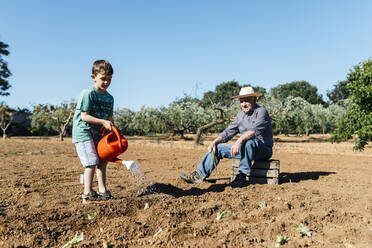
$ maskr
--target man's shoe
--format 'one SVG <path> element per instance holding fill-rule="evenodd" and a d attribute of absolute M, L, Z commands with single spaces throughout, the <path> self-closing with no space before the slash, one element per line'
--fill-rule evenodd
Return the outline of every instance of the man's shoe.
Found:
<path fill-rule="evenodd" d="M 187 174 L 181 173 L 180 176 L 181 179 L 188 183 L 194 184 L 198 184 L 202 182 L 203 181 L 197 172 L 198 171 L 195 171 L 190 174 Z"/>
<path fill-rule="evenodd" d="M 233 188 L 239 188 L 244 187 L 248 185 L 248 183 L 246 179 L 246 174 L 240 173 L 236 175 L 233 181 L 230 182 L 230 186 Z"/>

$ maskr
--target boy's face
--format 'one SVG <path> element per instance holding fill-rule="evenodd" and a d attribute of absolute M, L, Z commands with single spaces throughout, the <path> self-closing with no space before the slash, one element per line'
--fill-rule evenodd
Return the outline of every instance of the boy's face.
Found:
<path fill-rule="evenodd" d="M 91 77 L 94 82 L 95 82 L 94 86 L 95 86 L 97 90 L 103 93 L 105 93 L 110 84 L 112 79 L 112 75 L 107 75 L 102 72 L 101 73 L 97 73 L 97 75 L 92 74 Z"/>

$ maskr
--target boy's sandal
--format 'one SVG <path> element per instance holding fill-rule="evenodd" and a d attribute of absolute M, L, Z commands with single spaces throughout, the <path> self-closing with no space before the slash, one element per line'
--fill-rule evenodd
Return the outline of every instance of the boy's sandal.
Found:
<path fill-rule="evenodd" d="M 110 191 L 108 190 L 104 193 L 102 193 L 98 192 L 98 194 L 101 200 L 107 200 L 114 199 L 114 197 L 112 196 Z"/>
<path fill-rule="evenodd" d="M 92 191 L 88 194 L 82 194 L 83 204 L 97 204 L 104 203 L 105 200 L 101 199 L 100 195 L 99 195 L 94 191 Z"/>

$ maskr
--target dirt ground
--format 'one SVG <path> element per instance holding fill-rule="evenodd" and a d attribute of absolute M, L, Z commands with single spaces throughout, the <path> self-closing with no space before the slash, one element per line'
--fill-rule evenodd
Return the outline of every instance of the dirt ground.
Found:
<path fill-rule="evenodd" d="M 84 239 L 76 247 L 274 247 L 278 235 L 283 235 L 291 239 L 283 247 L 372 247 L 372 149 L 369 145 L 364 152 L 353 152 L 353 142 L 334 144 L 326 142 L 327 136 L 318 135 L 307 137 L 276 137 L 273 159 L 280 159 L 280 185 L 255 184 L 242 188 L 232 188 L 228 185 L 231 171 L 231 161 L 223 160 L 207 182 L 197 185 L 188 185 L 178 178 L 180 172 L 192 172 L 206 150 L 208 139 L 203 146 L 194 146 L 191 140 L 187 141 L 182 140 L 172 141 L 160 138 L 128 137 L 130 148 L 119 158 L 138 161 L 142 171 L 156 190 L 153 194 L 144 193 L 125 167 L 114 164 L 108 164 L 108 187 L 116 198 L 102 205 L 84 206 L 81 202 L 82 186 L 79 181 L 79 176 L 83 171 L 70 138 L 61 143 L 57 138 L 14 137 L 0 142 L 0 247 L 61 247 L 78 234 L 84 233 Z M 293 227 L 302 224 L 308 228 L 311 237 L 299 233 Z M 217 213 L 228 210 L 227 215 L 217 221 Z M 96 213 L 96 218 L 89 220 L 88 214 Z M 263 200 L 267 203 L 267 207 L 259 207 Z"/>

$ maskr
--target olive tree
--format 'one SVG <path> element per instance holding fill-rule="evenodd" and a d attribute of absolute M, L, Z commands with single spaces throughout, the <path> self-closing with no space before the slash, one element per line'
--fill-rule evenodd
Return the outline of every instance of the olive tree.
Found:
<path fill-rule="evenodd" d="M 202 107 L 198 99 L 193 98 L 186 96 L 171 103 L 164 113 L 166 117 L 167 123 L 167 128 L 172 132 L 173 136 L 179 134 L 184 137 L 185 132 L 195 133 L 197 130 L 197 128 L 213 120 L 213 116 L 212 111 L 206 111 L 206 109 Z"/>
<path fill-rule="evenodd" d="M 114 123 L 116 127 L 120 132 L 121 133 L 125 135 L 131 135 L 135 134 L 135 130 L 131 128 L 131 123 L 132 123 L 135 112 L 130 110 L 131 109 L 124 108 L 123 109 L 119 109 L 114 112 Z"/>
<path fill-rule="evenodd" d="M 65 102 L 58 106 L 58 105 L 39 104 L 34 106 L 31 124 L 32 132 L 36 132 L 44 128 L 47 130 L 52 130 L 58 133 L 61 141 L 62 141 L 66 134 L 67 128 L 71 126 L 75 108 L 77 103 L 72 100 L 69 103 Z"/>
<path fill-rule="evenodd" d="M 140 110 L 130 115 L 131 119 L 127 118 L 128 124 L 128 128 L 133 134 L 142 135 L 147 135 L 155 133 L 163 133 L 165 129 L 166 123 L 165 125 L 164 115 L 161 110 L 162 109 L 157 108 L 149 107 L 142 106 Z M 119 118 L 118 116 L 115 118 Z"/>
<path fill-rule="evenodd" d="M 6 139 L 7 137 L 7 133 L 6 135 L 7 130 L 12 122 L 13 118 L 13 115 L 14 111 L 13 111 L 7 106 L 3 103 L 0 103 L 0 126 L 2 130 L 3 134 L 3 139 Z"/>

